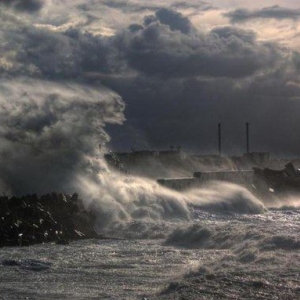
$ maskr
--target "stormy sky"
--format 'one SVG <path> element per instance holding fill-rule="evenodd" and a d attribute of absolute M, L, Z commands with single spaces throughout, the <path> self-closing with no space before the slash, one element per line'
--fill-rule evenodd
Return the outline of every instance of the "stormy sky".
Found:
<path fill-rule="evenodd" d="M 250 123 L 250 151 L 267 151 L 276 156 L 300 156 L 300 5 L 298 0 L 224 1 L 218 0 L 204 1 L 192 0 L 188 1 L 100 0 L 76 0 L 72 1 L 52 0 L 0 0 L 0 63 L 1 135 L 7 147 L 1 152 L 27 145 L 32 144 L 35 152 L 39 146 L 56 148 L 58 127 L 66 128 L 64 135 L 73 133 L 70 127 L 75 126 L 74 132 L 95 147 L 98 133 L 100 142 L 109 142 L 108 146 L 113 150 L 145 149 L 150 148 L 163 149 L 173 145 L 180 145 L 188 152 L 217 153 L 217 123 L 222 122 L 224 152 L 228 154 L 242 154 L 245 150 L 245 121 Z M 93 131 L 95 118 L 99 118 L 98 130 Z M 78 147 L 78 140 L 71 139 L 71 147 Z M 59 143 L 68 143 L 68 138 L 62 142 L 59 137 Z M 18 163 L 23 155 L 17 155 Z M 60 103 L 57 98 L 67 99 Z M 76 117 L 81 120 L 76 126 Z M 86 136 L 93 136 L 93 141 Z"/>

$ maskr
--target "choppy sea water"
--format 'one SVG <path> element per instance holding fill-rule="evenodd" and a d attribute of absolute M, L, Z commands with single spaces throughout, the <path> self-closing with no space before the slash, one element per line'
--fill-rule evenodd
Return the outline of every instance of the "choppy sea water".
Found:
<path fill-rule="evenodd" d="M 205 212 L 199 209 L 193 209 L 191 221 L 154 222 L 132 221 L 119 231 L 111 232 L 114 239 L 76 241 L 66 245 L 46 244 L 20 248 L 11 248 L 7 247 L 0 249 L 0 299 L 300 299 L 300 209 L 293 207 L 277 209 L 271 209 L 261 214 L 217 214 Z"/>

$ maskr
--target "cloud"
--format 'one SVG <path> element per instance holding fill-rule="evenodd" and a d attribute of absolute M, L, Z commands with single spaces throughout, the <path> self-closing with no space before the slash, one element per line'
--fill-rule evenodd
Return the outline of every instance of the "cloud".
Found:
<path fill-rule="evenodd" d="M 300 9 L 294 9 L 282 7 L 275 5 L 277 6 L 273 6 L 255 10 L 243 9 L 237 9 L 226 13 L 223 15 L 229 18 L 231 23 L 239 23 L 248 21 L 254 19 L 272 19 L 281 20 L 285 19 L 298 20 L 300 17 Z"/>
<path fill-rule="evenodd" d="M 87 34 L 82 34 L 78 31 L 57 32 L 44 28 L 40 28 L 30 23 L 30 18 L 21 16 L 5 11 L 0 11 L 0 23 L 2 30 L 0 34 L 0 76 L 1 80 L 0 87 L 0 137 L 1 141 L 0 150 L 0 166 L 3 172 L 0 178 L 0 187 L 3 192 L 21 195 L 27 193 L 43 193 L 56 190 L 72 193 L 79 190 L 81 179 L 98 181 L 97 176 L 105 167 L 98 157 L 98 145 L 107 143 L 110 138 L 104 128 L 108 124 L 121 124 L 124 120 L 124 103 L 119 95 L 98 83 L 97 86 L 84 81 L 82 77 L 83 71 L 92 69 L 90 61 L 96 61 L 96 69 L 105 72 L 105 66 L 102 55 L 95 56 L 104 46 L 101 39 Z"/>
<path fill-rule="evenodd" d="M 83 73 L 96 71 L 104 73 L 108 73 L 122 66 L 122 61 L 117 61 L 114 59 L 115 51 L 111 44 L 111 39 L 104 37 L 95 35 L 75 29 L 68 29 L 62 32 L 49 30 L 48 28 L 32 26 L 13 17 L 1 19 L 0 23 L 5 29 L 2 33 L 2 40 L 6 42 L 0 45 L 1 52 L 0 57 L 0 73 L 3 76 L 14 76 L 18 75 L 31 76 L 51 79 L 71 79 L 75 80 L 81 77 Z"/>
<path fill-rule="evenodd" d="M 18 11 L 24 12 L 31 13 L 37 12 L 41 10 L 44 4 L 45 3 L 41 0 L 1 0 L 0 3 L 1 5 L 1 3 L 7 6 L 9 6 L 17 10 Z"/>
<path fill-rule="evenodd" d="M 262 69 L 270 67 L 274 65 L 278 57 L 277 49 L 271 44 L 263 43 L 259 43 L 252 32 L 247 31 L 230 27 L 223 27 L 215 29 L 206 34 L 196 30 L 188 19 L 180 14 L 170 10 L 162 9 L 157 12 L 155 16 L 146 17 L 143 28 L 139 27 L 140 30 L 134 31 L 125 31 L 117 37 L 120 51 L 124 53 L 129 65 L 133 68 L 149 75 L 176 77 L 198 76 L 225 77 L 237 78 L 242 77 L 249 76 Z"/>
<path fill-rule="evenodd" d="M 223 153 L 240 154 L 245 150 L 245 122 L 250 122 L 251 141 L 250 146 L 251 151 L 270 151 L 274 155 L 296 155 L 300 150 L 300 145 L 296 136 L 300 135 L 298 112 L 300 105 L 299 97 L 300 93 L 298 71 L 293 72 L 290 68 L 292 61 L 288 59 L 284 63 L 282 62 L 272 71 L 241 80 L 226 78 L 160 78 L 153 76 L 141 76 L 129 78 L 108 79 L 103 82 L 119 93 L 127 104 L 125 114 L 128 121 L 120 128 L 108 128 L 114 138 L 110 141 L 115 149 L 128 149 L 132 146 L 138 149 L 151 148 L 165 148 L 171 145 L 180 145 L 186 150 L 194 152 L 217 153 L 217 124 L 221 121 L 223 130 Z"/>
<path fill-rule="evenodd" d="M 85 25 L 74 22 L 76 14 L 64 21 L 58 23 L 60 27 L 41 27 L 32 21 L 25 21 L 17 15 L 1 13 L 0 24 L 3 29 L 0 34 L 0 77 L 13 79 L 21 75 L 31 80 L 44 79 L 46 89 L 56 90 L 52 83 L 58 84 L 63 104 L 66 91 L 62 91 L 61 85 L 65 83 L 76 85 L 76 89 L 84 91 L 90 87 L 93 91 L 97 85 L 106 87 L 122 97 L 127 106 L 124 111 L 127 121 L 121 126 L 108 125 L 106 129 L 112 136 L 111 146 L 123 150 L 131 146 L 161 148 L 179 144 L 186 150 L 213 152 L 216 147 L 216 124 L 221 121 L 224 125 L 224 151 L 239 153 L 244 150 L 244 123 L 249 120 L 253 137 L 252 150 L 260 151 L 272 149 L 275 153 L 297 153 L 300 149 L 296 135 L 300 134 L 298 123 L 299 99 L 299 52 L 293 52 L 274 43 L 263 42 L 259 40 L 254 32 L 231 26 L 221 26 L 205 31 L 197 30 L 189 19 L 182 14 L 170 9 L 162 8 L 140 21 L 136 20 L 109 37 L 90 32 Z M 31 120 L 28 124 L 37 132 L 43 132 L 40 122 Z M 37 99 L 35 92 L 37 84 L 33 83 L 27 93 Z M 118 105 L 112 105 L 112 112 L 118 115 Z M 50 116 L 41 123 L 53 122 Z M 74 102 L 81 107 L 81 102 L 77 102 L 74 94 Z M 83 116 L 86 113 L 79 108 Z M 279 124 L 275 131 L 274 124 Z M 12 140 L 15 135 L 8 135 Z M 49 97 L 47 93 L 42 99 Z M 86 94 L 81 99 L 90 96 Z"/>
<path fill-rule="evenodd" d="M 297 54 L 274 43 L 259 42 L 254 32 L 228 26 L 218 27 L 206 33 L 197 31 L 192 27 L 187 31 L 173 25 L 180 26 L 180 22 L 171 20 L 161 22 L 158 12 L 155 16 L 146 18 L 144 24 L 135 25 L 135 30 L 125 30 L 117 35 L 112 44 L 117 47 L 130 68 L 137 72 L 135 76 L 100 76 L 102 82 L 119 93 L 127 104 L 126 113 L 127 121 L 120 130 L 114 127 L 108 129 L 118 139 L 112 140 L 112 146 L 117 148 L 144 147 L 163 147 L 180 144 L 185 148 L 195 151 L 200 150 L 210 152 L 217 148 L 216 133 L 216 124 L 220 121 L 225 124 L 225 133 L 224 151 L 238 153 L 244 150 L 244 124 L 247 120 L 252 124 L 251 128 L 253 136 L 252 150 L 265 151 L 272 149 L 274 154 L 295 153 L 300 149 L 295 134 L 297 119 L 296 112 L 300 105 L 298 99 L 300 92 L 296 83 L 299 79 L 297 67 Z M 287 137 L 282 144 L 282 136 Z M 173 16 L 182 17 L 175 12 Z M 278 124 L 278 128 L 274 129 L 274 124 Z M 291 132 L 289 128 L 295 128 Z"/>
<path fill-rule="evenodd" d="M 186 33 L 185 34 L 189 33 L 194 29 L 192 24 L 189 19 L 185 17 L 181 14 L 176 12 L 175 11 L 170 9 L 162 8 L 163 9 L 159 9 L 156 13 L 156 17 L 160 22 L 162 24 L 168 25 L 172 31 L 177 30 L 178 30 L 182 33 Z"/>

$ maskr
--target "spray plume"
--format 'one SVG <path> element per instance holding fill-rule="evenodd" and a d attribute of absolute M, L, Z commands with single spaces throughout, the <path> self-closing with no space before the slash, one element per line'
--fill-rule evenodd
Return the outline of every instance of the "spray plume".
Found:
<path fill-rule="evenodd" d="M 1 143 L 0 148 L 1 188 L 3 192 L 15 195 L 22 195 L 30 193 L 47 193 L 53 191 L 68 193 L 78 192 L 83 199 L 85 206 L 97 212 L 99 229 L 135 219 L 162 220 L 189 219 L 189 212 L 184 196 L 178 193 L 166 190 L 157 186 L 153 181 L 135 178 L 128 178 L 118 174 L 110 173 L 99 152 L 98 145 L 106 142 L 110 139 L 104 129 L 106 123 L 121 124 L 124 120 L 123 112 L 124 106 L 121 98 L 116 94 L 105 88 L 96 88 L 65 82 L 64 84 L 39 80 L 25 79 L 19 79 L 13 81 L 3 81 L 0 85 L 0 133 Z"/>
<path fill-rule="evenodd" d="M 124 120 L 123 112 L 124 106 L 122 100 L 118 95 L 103 87 L 97 88 L 65 82 L 64 84 L 30 79 L 18 79 L 13 82 L 4 80 L 0 85 L 0 132 L 1 142 L 0 147 L 1 187 L 2 191 L 17 195 L 29 193 L 46 193 L 52 191 L 58 191 L 68 193 L 78 192 L 84 200 L 84 204 L 97 213 L 97 229 L 102 232 L 106 228 L 114 228 L 123 224 L 130 224 L 132 220 L 153 223 L 164 221 L 182 220 L 187 221 L 191 220 L 191 211 L 189 206 L 195 206 L 212 212 L 255 213 L 260 213 L 264 211 L 264 206 L 252 195 L 244 189 L 233 185 L 221 184 L 210 186 L 204 189 L 181 193 L 169 190 L 159 186 L 152 180 L 143 178 L 128 177 L 109 171 L 104 161 L 99 155 L 98 144 L 107 142 L 109 138 L 104 129 L 106 123 L 112 123 L 121 124 Z"/>
<path fill-rule="evenodd" d="M 93 177 L 105 167 L 101 160 L 97 160 L 98 152 L 98 144 L 107 142 L 109 138 L 103 128 L 106 123 L 120 123 L 124 120 L 123 113 L 124 106 L 120 96 L 104 88 L 97 89 L 83 86 L 76 84 L 47 82 L 39 80 L 19 79 L 12 81 L 3 81 L 0 85 L 0 136 L 1 140 L 0 151 L 1 183 L 2 191 L 18 195 L 35 192 L 40 193 L 48 192 L 52 190 L 60 190 L 64 192 L 76 192 L 78 176 L 83 176 Z"/>

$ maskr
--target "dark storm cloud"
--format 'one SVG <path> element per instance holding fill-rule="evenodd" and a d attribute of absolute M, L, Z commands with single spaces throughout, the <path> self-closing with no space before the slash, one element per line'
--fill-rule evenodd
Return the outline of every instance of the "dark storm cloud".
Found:
<path fill-rule="evenodd" d="M 128 121 L 120 128 L 113 127 L 110 131 L 113 135 L 112 146 L 118 149 L 123 147 L 150 148 L 164 148 L 170 145 L 181 145 L 184 149 L 196 152 L 217 153 L 217 123 L 222 121 L 223 135 L 223 152 L 241 154 L 245 149 L 245 122 L 250 122 L 251 130 L 251 151 L 269 151 L 273 154 L 282 155 L 297 155 L 300 150 L 300 144 L 297 137 L 300 133 L 298 112 L 300 108 L 300 86 L 295 82 L 298 74 L 288 75 L 290 68 L 284 70 L 284 64 L 267 74 L 262 74 L 245 81 L 226 78 L 215 79 L 175 78 L 161 79 L 147 76 L 128 79 L 116 78 L 103 81 L 121 95 L 128 106 L 125 112 Z"/>
<path fill-rule="evenodd" d="M 253 19 L 275 19 L 280 20 L 285 19 L 298 20 L 300 17 L 300 10 L 298 9 L 294 9 L 286 8 L 278 6 L 271 6 L 273 7 L 268 7 L 261 9 L 256 10 L 240 9 L 235 10 L 224 14 L 225 16 L 229 18 L 232 23 L 236 23 L 243 22 Z"/>
<path fill-rule="evenodd" d="M 189 19 L 185 17 L 181 14 L 174 11 L 170 9 L 162 8 L 163 9 L 159 9 L 156 13 L 156 16 L 160 23 L 169 26 L 172 31 L 177 30 L 181 31 L 181 32 L 186 34 L 191 32 L 194 28 L 192 24 Z"/>
<path fill-rule="evenodd" d="M 0 87 L 0 166 L 2 171 L 0 178 L 0 189 L 8 194 L 43 193 L 53 190 L 69 192 L 81 191 L 81 180 L 89 181 L 98 180 L 97 176 L 105 167 L 98 158 L 98 144 L 103 145 L 110 139 L 104 128 L 109 123 L 121 124 L 124 119 L 123 111 L 125 106 L 120 96 L 100 84 L 94 85 L 85 81 L 81 80 L 83 69 L 88 70 L 92 68 L 92 62 L 96 61 L 95 68 L 105 71 L 105 64 L 101 65 L 106 56 L 102 49 L 106 45 L 101 39 L 75 30 L 69 30 L 63 33 L 52 31 L 46 28 L 42 29 L 29 23 L 30 17 L 23 18 L 6 10 L 0 10 L 0 76 L 1 80 Z"/>
<path fill-rule="evenodd" d="M 9 6 L 19 11 L 21 11 L 31 13 L 41 10 L 44 4 L 42 0 L 1 0 L 0 3 L 1 5 L 1 3 L 5 5 Z"/>
<path fill-rule="evenodd" d="M 221 76 L 236 78 L 248 76 L 262 69 L 273 66 L 278 58 L 278 52 L 275 45 L 259 43 L 252 32 L 247 31 L 230 27 L 217 28 L 206 34 L 197 31 L 188 19 L 180 14 L 168 9 L 160 9 L 155 16 L 146 17 L 144 27 L 136 31 L 126 31 L 117 37 L 119 46 L 126 57 L 130 66 L 148 75 L 159 75 L 173 77 L 200 76 L 223 77 Z"/>
<path fill-rule="evenodd" d="M 8 29 L 5 34 L 6 39 L 6 43 L 1 50 L 4 57 L 13 51 L 17 51 L 14 57 L 13 67 L 5 73 L 22 74 L 26 74 L 51 79 L 77 79 L 81 77 L 83 73 L 96 71 L 104 73 L 109 73 L 115 71 L 122 66 L 122 61 L 114 58 L 116 49 L 111 45 L 111 39 L 93 35 L 87 32 L 82 33 L 76 29 L 70 29 L 61 33 L 33 27 L 24 26 L 16 29 Z"/>
<path fill-rule="evenodd" d="M 144 24 L 132 24 L 129 28 L 112 37 L 96 36 L 87 32 L 82 32 L 77 29 L 70 29 L 62 33 L 54 32 L 34 27 L 16 30 L 11 38 L 11 32 L 7 31 L 7 50 L 20 49 L 16 57 L 18 63 L 26 67 L 31 66 L 36 73 L 51 78 L 77 78 L 88 72 L 98 72 L 108 74 L 124 72 L 130 68 L 152 76 L 176 77 L 180 78 L 198 76 L 221 77 L 239 78 L 251 75 L 263 69 L 271 68 L 280 58 L 280 52 L 274 45 L 270 44 L 257 42 L 255 35 L 251 32 L 230 27 L 224 27 L 216 28 L 208 33 L 198 32 L 189 20 L 181 14 L 168 9 L 159 9 L 154 16 L 146 17 Z"/>
<path fill-rule="evenodd" d="M 126 30 L 115 38 L 114 43 L 123 55 L 130 67 L 141 73 L 134 77 L 102 77 L 102 81 L 120 94 L 128 106 L 125 112 L 127 120 L 122 129 L 110 128 L 112 135 L 116 137 L 112 141 L 112 147 L 163 147 L 180 144 L 186 149 L 211 152 L 217 149 L 216 124 L 222 121 L 225 138 L 224 143 L 224 151 L 231 153 L 241 153 L 245 146 L 244 125 L 246 121 L 251 123 L 252 151 L 270 151 L 276 154 L 295 154 L 300 151 L 300 145 L 296 137 L 300 133 L 297 112 L 300 108 L 298 77 L 299 72 L 297 68 L 298 54 L 293 53 L 274 44 L 259 42 L 253 32 L 227 26 L 216 28 L 207 33 L 198 32 L 190 25 L 189 30 L 184 30 L 180 22 L 173 19 L 160 19 L 159 11 L 155 16 L 148 17 L 143 25 L 135 25 L 134 30 Z M 183 18 L 180 14 L 174 13 L 174 17 Z"/>
<path fill-rule="evenodd" d="M 86 84 L 90 87 L 100 83 L 116 91 L 126 102 L 126 123 L 121 128 L 109 127 L 112 138 L 112 146 L 122 148 L 139 145 L 156 148 L 180 144 L 186 149 L 200 150 L 209 152 L 216 148 L 216 125 L 220 120 L 224 125 L 224 149 L 229 152 L 240 151 L 244 148 L 244 123 L 248 120 L 251 124 L 251 133 L 254 137 L 252 150 L 263 151 L 271 149 L 277 153 L 300 153 L 300 145 L 295 137 L 300 134 L 300 126 L 297 126 L 300 106 L 299 69 L 300 61 L 298 52 L 293 53 L 273 43 L 260 42 L 253 32 L 227 26 L 219 27 L 207 32 L 199 32 L 189 20 L 181 14 L 168 9 L 159 9 L 156 13 L 148 17 L 140 24 L 132 24 L 112 37 L 97 36 L 74 27 L 61 33 L 30 26 L 15 26 L 13 20 L 5 27 L 5 43 L 0 44 L 2 55 L 5 59 L 6 67 L 12 64 L 10 71 L 2 71 L 8 73 L 12 70 L 33 77 L 39 77 L 61 83 L 69 80 Z M 38 133 L 40 126 L 40 119 L 32 119 L 27 125 Z M 56 122 L 49 117 L 46 122 Z M 275 123 L 280 125 L 275 131 Z M 112 110 L 117 114 L 115 106 Z"/>

